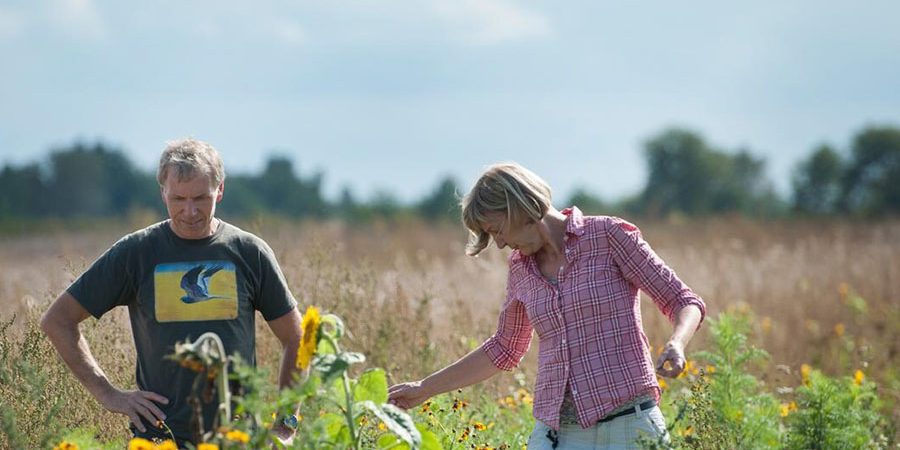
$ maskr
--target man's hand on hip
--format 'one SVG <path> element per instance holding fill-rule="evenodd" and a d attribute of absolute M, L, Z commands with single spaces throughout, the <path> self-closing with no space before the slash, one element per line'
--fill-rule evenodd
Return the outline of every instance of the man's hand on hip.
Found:
<path fill-rule="evenodd" d="M 158 423 L 165 420 L 165 415 L 155 403 L 168 404 L 168 399 L 158 394 L 152 392 L 135 390 L 131 391 L 126 391 L 115 389 L 99 400 L 104 408 L 112 412 L 119 413 L 128 416 L 131 421 L 139 431 L 144 432 L 146 431 L 143 421 L 157 426 Z"/>

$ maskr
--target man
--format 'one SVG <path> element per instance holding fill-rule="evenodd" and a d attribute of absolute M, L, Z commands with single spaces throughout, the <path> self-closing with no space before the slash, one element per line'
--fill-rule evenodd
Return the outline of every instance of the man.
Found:
<path fill-rule="evenodd" d="M 175 342 L 193 339 L 210 330 L 221 337 L 228 354 L 238 353 L 248 364 L 255 364 L 255 311 L 259 311 L 284 348 L 278 382 L 283 388 L 293 381 L 297 348 L 301 338 L 300 315 L 271 248 L 260 238 L 215 218 L 216 205 L 223 199 L 225 175 L 221 158 L 210 144 L 192 139 L 184 139 L 169 144 L 162 154 L 157 173 L 162 199 L 168 211 L 169 219 L 125 236 L 112 246 L 53 303 L 41 320 L 41 327 L 72 372 L 105 409 L 128 416 L 134 436 L 149 438 L 166 438 L 167 434 L 157 424 L 161 420 L 172 430 L 179 444 L 196 441 L 196 429 L 191 430 L 192 409 L 188 401 L 196 374 L 165 357 L 173 352 Z M 128 306 L 137 355 L 136 375 L 138 390 L 124 390 L 112 385 L 93 357 L 77 325 L 91 315 L 98 319 L 113 307 Z M 204 405 L 203 423 L 206 428 L 212 427 L 216 404 Z M 292 433 L 281 425 L 275 430 L 279 437 L 288 438 Z"/>

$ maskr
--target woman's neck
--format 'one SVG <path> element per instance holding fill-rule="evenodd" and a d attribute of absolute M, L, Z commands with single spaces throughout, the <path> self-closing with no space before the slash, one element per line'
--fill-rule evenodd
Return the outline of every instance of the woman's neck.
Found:
<path fill-rule="evenodd" d="M 559 211 L 551 207 L 541 220 L 541 232 L 544 244 L 538 253 L 538 258 L 556 258 L 562 256 L 565 244 L 566 228 L 566 223 L 567 217 Z"/>

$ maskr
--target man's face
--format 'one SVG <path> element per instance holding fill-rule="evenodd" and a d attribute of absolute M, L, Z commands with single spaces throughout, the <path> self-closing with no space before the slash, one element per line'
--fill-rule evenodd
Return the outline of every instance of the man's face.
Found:
<path fill-rule="evenodd" d="M 179 180 L 174 171 L 170 171 L 164 183 L 161 187 L 161 194 L 171 220 L 171 227 L 177 236 L 186 239 L 200 239 L 213 235 L 212 223 L 216 205 L 222 198 L 224 190 L 224 182 L 217 186 L 212 186 L 208 174 L 198 173 L 188 180 Z"/>

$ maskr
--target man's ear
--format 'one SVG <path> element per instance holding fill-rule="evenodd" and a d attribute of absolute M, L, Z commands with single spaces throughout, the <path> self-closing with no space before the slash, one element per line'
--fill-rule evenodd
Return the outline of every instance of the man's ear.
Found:
<path fill-rule="evenodd" d="M 224 179 L 219 185 L 217 189 L 216 199 L 216 203 L 220 202 L 223 198 L 224 192 Z"/>

